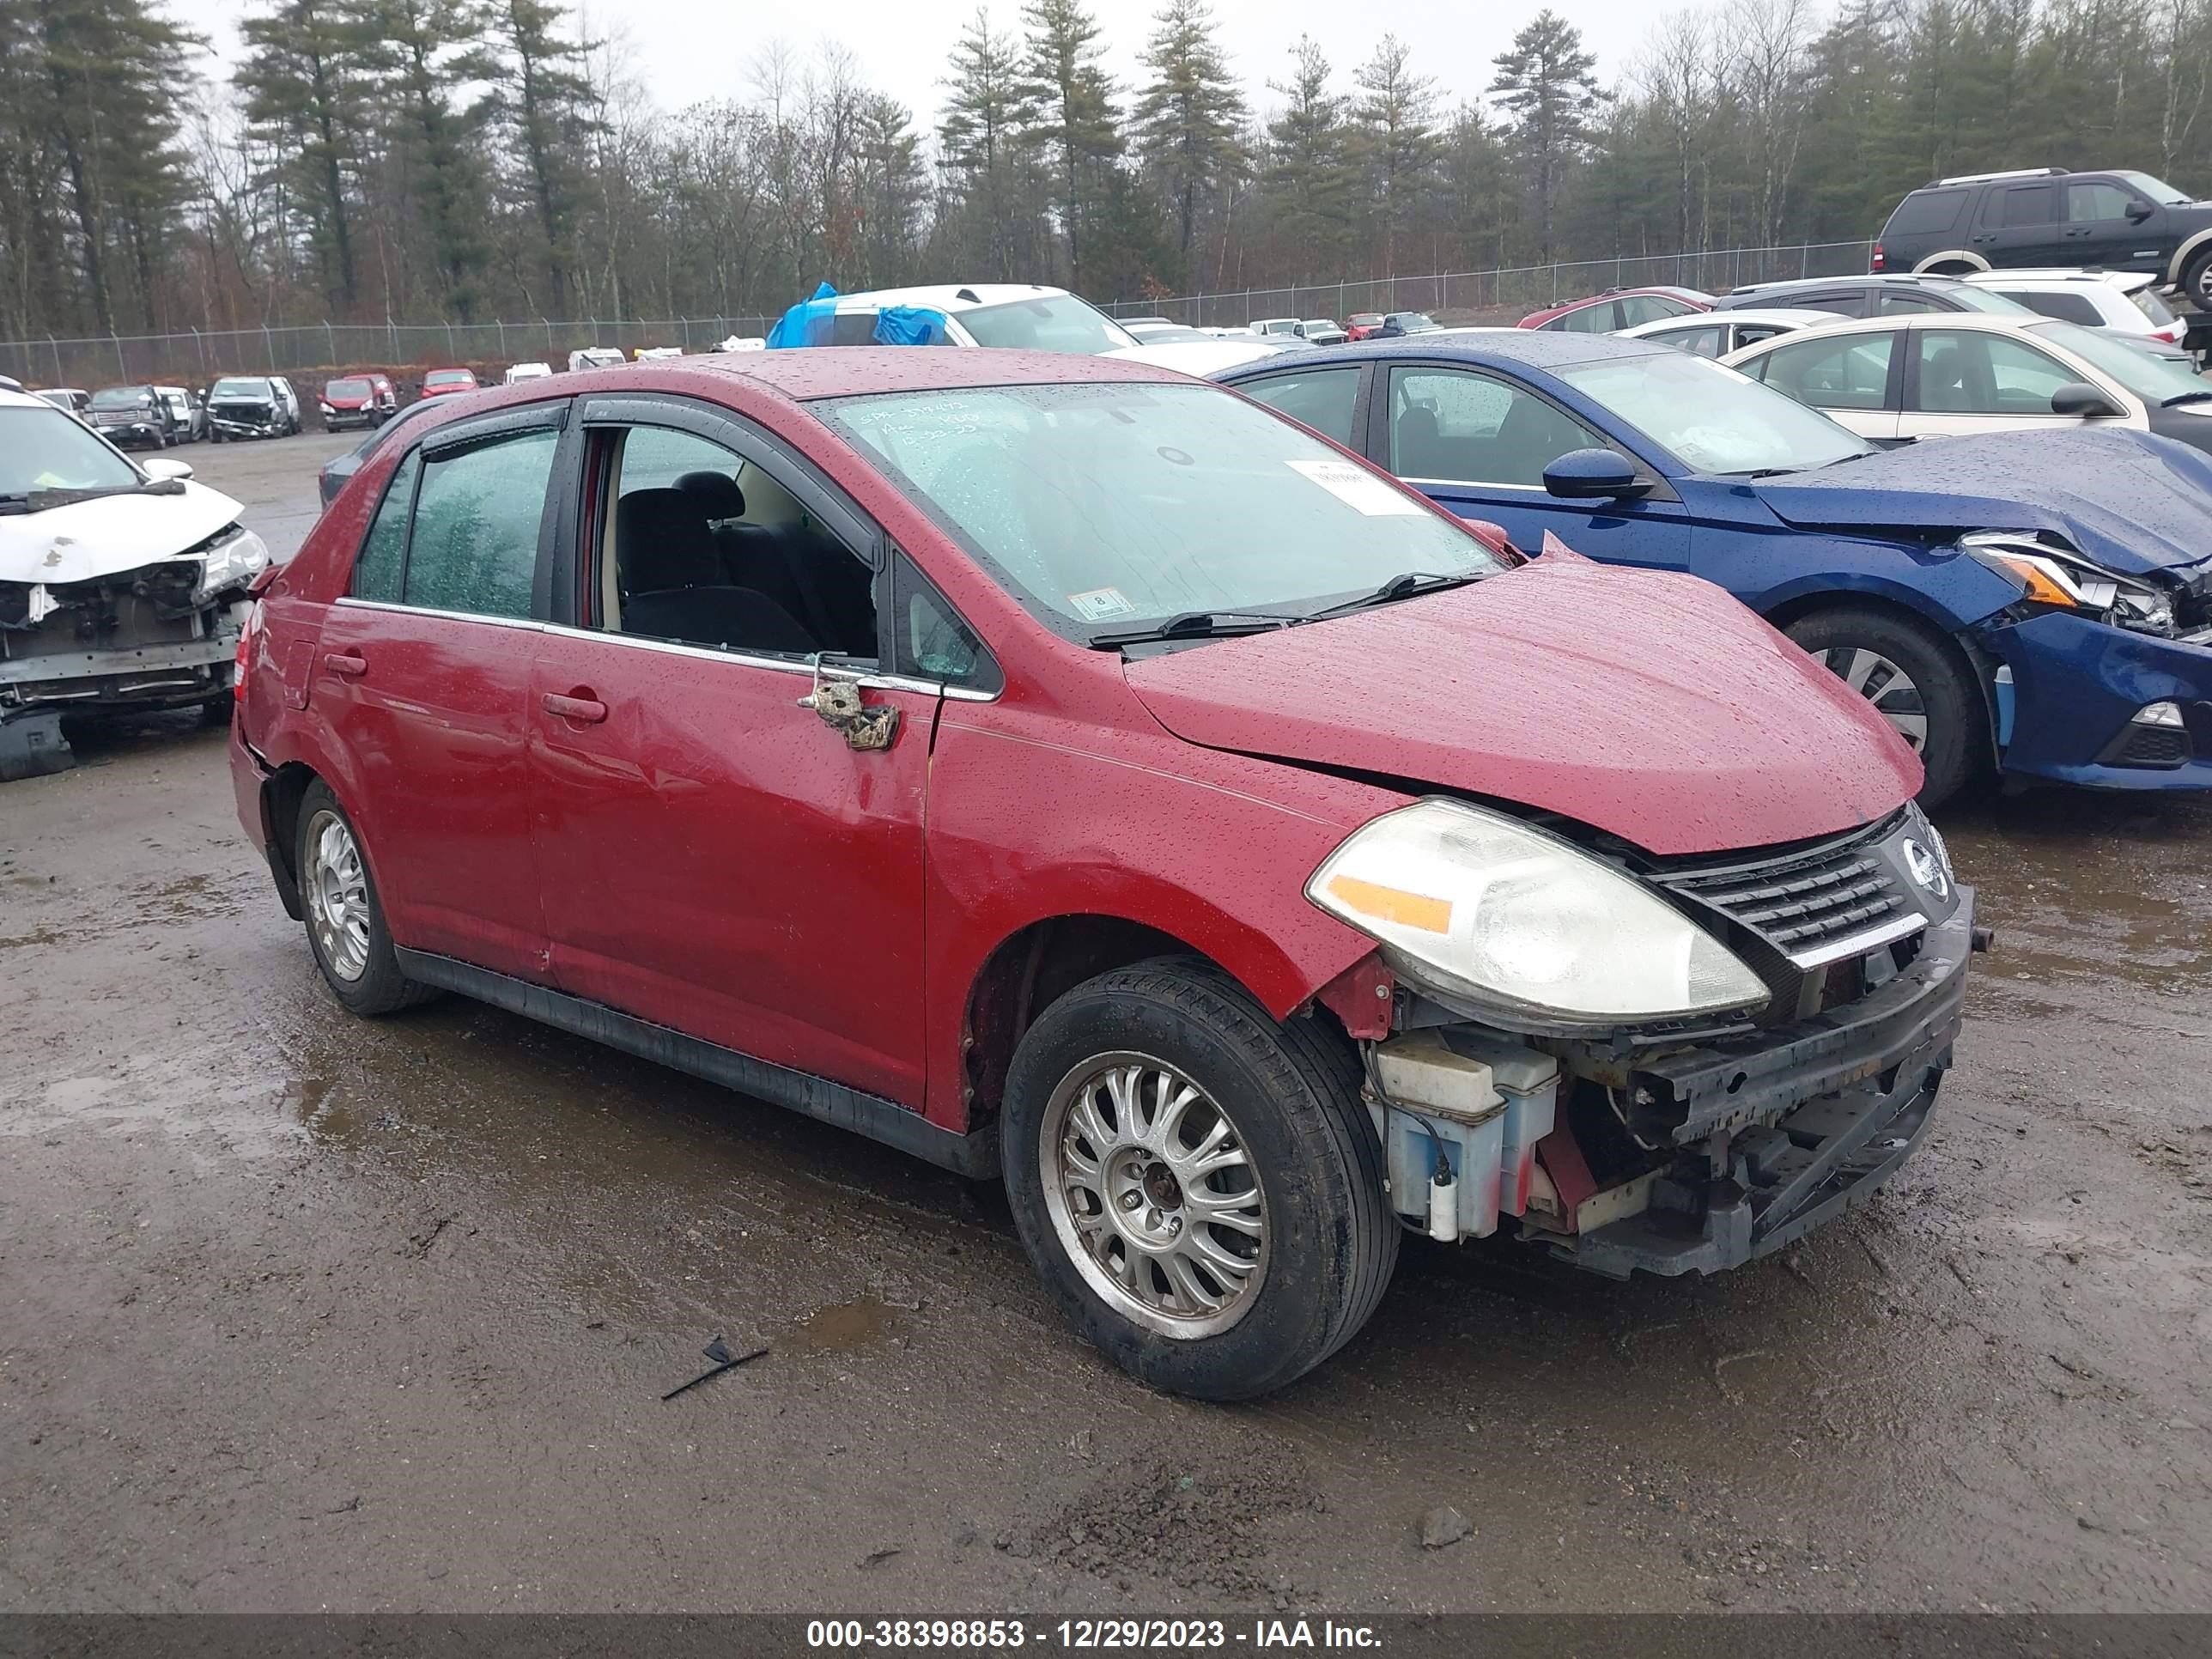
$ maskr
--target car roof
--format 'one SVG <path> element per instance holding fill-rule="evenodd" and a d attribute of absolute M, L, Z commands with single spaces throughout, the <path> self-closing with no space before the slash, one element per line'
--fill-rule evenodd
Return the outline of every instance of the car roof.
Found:
<path fill-rule="evenodd" d="M 44 410 L 51 410 L 54 407 L 49 401 L 27 392 L 18 392 L 0 386 L 0 408 L 16 407 L 33 407 Z"/>
<path fill-rule="evenodd" d="M 1980 286 L 2019 285 L 2039 285 L 2057 289 L 2076 286 L 2112 287 L 2127 293 L 2155 283 L 2159 279 L 2154 273 L 2081 268 L 2051 269 L 2008 269 L 1973 273 L 1960 280 Z"/>
<path fill-rule="evenodd" d="M 2016 333 L 2030 327 L 2043 331 L 2043 326 L 2057 320 L 2035 313 L 2015 315 L 1969 311 L 1959 313 L 1910 313 L 1863 319 L 1837 318 L 1819 331 L 1825 335 L 1848 335 L 1900 328 Z M 1783 343 L 1796 337 L 1785 335 L 1740 349 L 1745 352 L 1762 351 L 1770 345 Z"/>
<path fill-rule="evenodd" d="M 1509 328 L 1431 331 L 1404 339 L 1370 340 L 1343 346 L 1320 348 L 1297 355 L 1294 366 L 1302 370 L 1332 365 L 1410 358 L 1483 365 L 1504 362 L 1549 370 L 1594 362 L 1674 355 L 1674 348 L 1620 336 Z M 1262 366 L 1256 363 L 1222 373 L 1221 379 L 1230 381 Z M 1267 366 L 1278 366 L 1278 360 L 1267 360 Z"/>
<path fill-rule="evenodd" d="M 1784 279 L 1739 285 L 1730 290 L 1730 296 L 1750 292 L 1783 292 L 1838 287 L 1867 287 L 1909 289 L 1923 287 L 1961 287 L 1960 279 L 1948 275 L 1899 273 L 1856 273 L 1835 276 Z"/>
<path fill-rule="evenodd" d="M 924 285 L 837 295 L 835 298 L 836 309 L 860 309 L 901 306 L 924 307 L 951 313 L 1022 300 L 1066 295 L 1068 290 L 1043 285 L 980 283 Z"/>
<path fill-rule="evenodd" d="M 1742 307 L 1719 312 L 1664 318 L 1614 332 L 1617 337 L 1640 338 L 1663 332 L 1704 327 L 1772 323 L 1800 326 L 1823 325 L 1842 320 L 1838 313 L 1801 307 Z"/>

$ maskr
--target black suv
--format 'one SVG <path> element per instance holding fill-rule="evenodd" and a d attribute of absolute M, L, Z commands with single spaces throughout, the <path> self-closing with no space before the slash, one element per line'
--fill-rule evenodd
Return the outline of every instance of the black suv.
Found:
<path fill-rule="evenodd" d="M 2200 203 L 2151 175 L 2131 170 L 2072 173 L 2057 167 L 1948 177 L 1910 193 L 1893 211 L 1872 251 L 1873 270 L 1949 274 L 1998 268 L 2087 267 L 2150 271 L 2182 289 L 2193 305 L 2212 310 L 2212 203 Z"/>
<path fill-rule="evenodd" d="M 1951 277 L 1890 275 L 1791 279 L 1738 286 L 1714 301 L 1714 309 L 1784 307 L 1826 311 L 1853 318 L 1940 312 L 1976 312 L 2028 314 L 2027 308 L 2004 296 Z"/>

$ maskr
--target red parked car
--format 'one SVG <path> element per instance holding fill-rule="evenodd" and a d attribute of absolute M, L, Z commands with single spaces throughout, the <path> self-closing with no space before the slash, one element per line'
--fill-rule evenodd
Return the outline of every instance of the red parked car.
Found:
<path fill-rule="evenodd" d="M 373 428 L 389 418 L 398 409 L 397 392 L 392 381 L 380 373 L 332 379 L 325 384 L 319 404 L 326 431 L 336 431 L 349 428 Z"/>
<path fill-rule="evenodd" d="M 428 371 L 424 375 L 422 386 L 422 397 L 428 398 L 471 392 L 479 389 L 479 382 L 472 372 L 466 368 L 446 368 Z"/>
<path fill-rule="evenodd" d="M 1713 309 L 1715 298 L 1698 290 L 1662 286 L 1616 289 L 1532 313 L 1521 319 L 1517 327 L 1606 334 L 1644 323 Z"/>
<path fill-rule="evenodd" d="M 675 361 L 522 384 L 417 419 L 367 460 L 293 560 L 264 583 L 244 643 L 231 758 L 239 810 L 337 1000 L 377 1016 L 445 990 L 474 996 L 862 1132 L 971 1176 L 1002 1175 L 1024 1245 L 1058 1304 L 1105 1352 L 1158 1386 L 1207 1397 L 1251 1396 L 1291 1381 L 1350 1340 L 1377 1304 L 1407 1227 L 1450 1240 L 1505 1224 L 1601 1273 L 1714 1271 L 1777 1248 L 1870 1191 L 1918 1142 L 1957 1029 L 1973 908 L 1913 803 L 1918 763 L 1865 699 L 1711 584 L 1554 555 L 1525 563 L 1320 436 L 1235 393 L 1135 362 L 1061 354 L 854 349 Z"/>
<path fill-rule="evenodd" d="M 1345 325 L 1348 340 L 1355 342 L 1372 337 L 1382 326 L 1385 319 L 1385 314 L 1378 312 L 1357 312 L 1350 314 Z"/>

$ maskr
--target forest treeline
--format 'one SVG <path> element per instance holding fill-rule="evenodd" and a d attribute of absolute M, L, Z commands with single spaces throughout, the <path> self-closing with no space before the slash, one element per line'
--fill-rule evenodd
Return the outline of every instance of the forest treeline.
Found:
<path fill-rule="evenodd" d="M 0 0 L 0 338 L 338 322 L 773 313 L 824 277 L 845 288 L 953 278 L 1059 282 L 1100 300 L 1692 250 L 1866 238 L 1901 192 L 1942 172 L 2025 165 L 2141 167 L 2192 191 L 2212 181 L 2212 0 L 1730 0 L 1664 16 L 1609 86 L 1577 28 L 1545 9 L 1492 62 L 1480 99 L 1445 100 L 1419 41 L 1386 34 L 1364 55 L 1301 37 L 1249 85 L 1232 74 L 1206 0 L 1168 0 L 1146 24 L 1135 77 L 1109 76 L 1101 23 L 1082 0 L 1032 0 L 1018 10 L 978 10 L 947 40 L 939 107 L 915 112 L 866 84 L 848 53 L 771 47 L 742 76 L 743 94 L 669 109 L 654 100 L 652 63 L 545 0 L 258 0 L 228 68 L 162 0 Z"/>

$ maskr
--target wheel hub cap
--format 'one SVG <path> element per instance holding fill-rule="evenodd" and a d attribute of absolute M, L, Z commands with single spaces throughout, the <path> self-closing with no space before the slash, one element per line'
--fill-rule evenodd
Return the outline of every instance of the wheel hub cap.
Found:
<path fill-rule="evenodd" d="M 1046 1205 L 1061 1243 L 1090 1287 L 1125 1316 L 1152 1330 L 1182 1338 L 1212 1334 L 1235 1323 L 1249 1308 L 1267 1267 L 1267 1203 L 1237 1127 L 1206 1093 L 1175 1067 L 1148 1057 L 1118 1054 L 1087 1061 L 1063 1079 L 1048 1106 L 1039 1151 Z"/>
<path fill-rule="evenodd" d="M 369 939 L 369 912 L 365 870 L 357 846 L 343 820 L 325 811 L 310 825 L 306 885 L 310 921 L 325 961 L 335 975 L 348 981 L 357 980 L 366 969 Z"/>
<path fill-rule="evenodd" d="M 1928 734 L 1928 720 L 1923 698 L 1917 684 L 1896 662 L 1871 649 L 1847 646 L 1831 648 L 1823 653 L 1826 665 L 1855 691 L 1863 696 L 1918 754 L 1924 750 Z"/>

